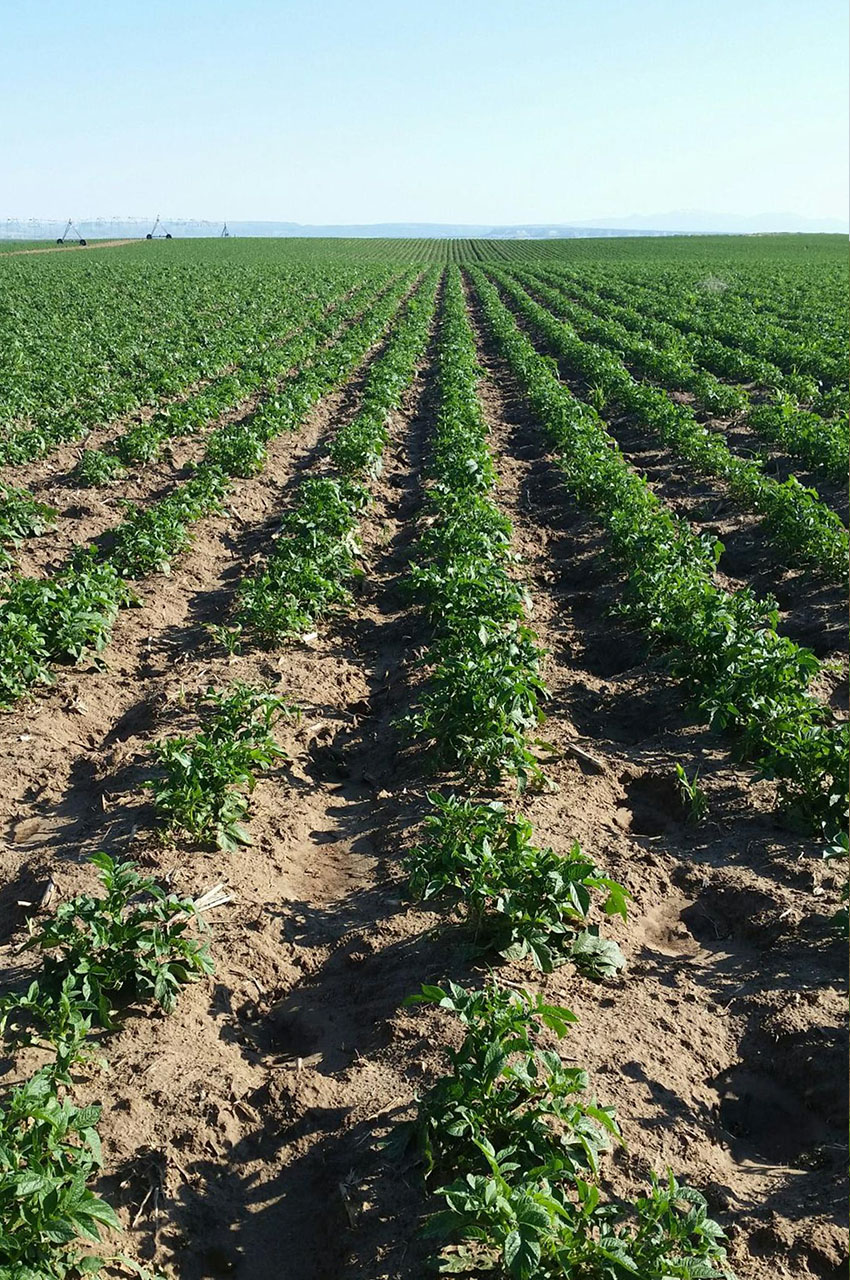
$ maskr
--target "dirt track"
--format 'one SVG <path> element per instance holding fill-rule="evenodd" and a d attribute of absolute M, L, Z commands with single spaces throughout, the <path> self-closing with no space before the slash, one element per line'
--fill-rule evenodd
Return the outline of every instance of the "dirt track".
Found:
<path fill-rule="evenodd" d="M 123 246 L 128 244 L 139 243 L 138 239 L 117 239 L 119 240 L 99 241 L 84 245 L 57 245 L 49 247 L 33 249 L 10 251 L 7 256 L 15 256 L 61 252 L 89 249 L 98 249 Z"/>

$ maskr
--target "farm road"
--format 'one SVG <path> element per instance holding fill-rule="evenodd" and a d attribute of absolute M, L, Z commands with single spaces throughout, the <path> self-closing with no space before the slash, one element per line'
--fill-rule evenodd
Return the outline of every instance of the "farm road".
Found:
<path fill-rule="evenodd" d="M 101 241 L 85 245 L 66 245 L 24 250 L 9 251 L 8 256 L 14 256 L 83 250 L 110 248 L 135 243 L 137 239 L 120 239 L 116 240 Z"/>

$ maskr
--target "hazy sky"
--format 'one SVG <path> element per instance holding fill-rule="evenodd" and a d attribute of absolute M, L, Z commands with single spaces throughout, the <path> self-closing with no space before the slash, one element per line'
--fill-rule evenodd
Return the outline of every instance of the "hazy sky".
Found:
<path fill-rule="evenodd" d="M 692 208 L 746 214 L 780 210 L 813 217 L 845 217 L 847 201 L 847 17 L 845 0 L 363 0 L 0 0 L 0 216 L 139 215 L 332 222 L 558 222 Z"/>

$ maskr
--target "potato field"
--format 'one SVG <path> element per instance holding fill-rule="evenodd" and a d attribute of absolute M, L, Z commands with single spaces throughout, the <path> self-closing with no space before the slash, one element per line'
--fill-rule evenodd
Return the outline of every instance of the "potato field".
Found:
<path fill-rule="evenodd" d="M 68 1280 L 83 1275 L 266 1280 L 416 1280 L 439 1271 L 476 1280 L 798 1280 L 847 1276 L 847 280 L 841 236 L 548 241 L 173 240 L 0 255 L 0 750 L 2 817 L 0 1040 L 0 1280 Z"/>

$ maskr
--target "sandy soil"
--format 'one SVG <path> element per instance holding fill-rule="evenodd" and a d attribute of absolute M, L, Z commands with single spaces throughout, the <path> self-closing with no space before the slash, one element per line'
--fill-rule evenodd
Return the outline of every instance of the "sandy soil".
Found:
<path fill-rule="evenodd" d="M 56 685 L 0 721 L 3 963 L 5 983 L 22 977 L 22 920 L 14 904 L 50 875 L 64 896 L 94 882 L 84 856 L 98 848 L 129 853 L 187 893 L 225 881 L 233 899 L 209 918 L 216 977 L 187 990 L 171 1018 L 133 1012 L 104 1046 L 112 1072 L 80 1081 L 80 1097 L 104 1101 L 105 1191 L 118 1206 L 130 1251 L 188 1280 L 230 1275 L 252 1280 L 421 1280 L 425 1254 L 414 1228 L 430 1205 L 415 1164 L 388 1162 L 375 1145 L 441 1070 L 443 1048 L 457 1032 L 440 1014 L 402 1008 L 402 999 L 425 981 L 481 979 L 458 924 L 407 903 L 398 855 L 414 840 L 432 780 L 420 751 L 404 746 L 396 722 L 416 695 L 427 631 L 400 588 L 421 505 L 421 473 L 434 410 L 433 347 L 393 424 L 385 468 L 363 528 L 365 581 L 354 611 L 331 620 L 310 643 L 226 658 L 204 627 L 225 620 L 240 578 L 264 551 L 298 475 L 320 466 L 331 431 L 356 410 L 363 374 L 315 408 L 298 435 L 275 440 L 265 474 L 237 484 L 231 517 L 201 522 L 194 547 L 167 578 L 145 586 L 143 606 L 120 616 L 106 668 L 60 672 Z M 624 976 L 598 987 L 563 969 L 545 981 L 517 965 L 499 971 L 571 1006 L 581 1018 L 565 1051 L 589 1067 L 598 1099 L 617 1105 L 629 1145 L 605 1165 L 611 1190 L 631 1194 L 665 1164 L 705 1192 L 728 1232 L 740 1280 L 838 1276 L 846 1265 L 844 956 L 827 923 L 837 892 L 837 873 L 772 816 L 772 788 L 732 762 L 724 740 L 693 723 L 663 665 L 610 611 L 620 587 L 596 527 L 572 506 L 534 423 L 494 354 L 482 343 L 482 396 L 500 460 L 499 502 L 514 522 L 520 574 L 530 584 L 551 694 L 543 731 L 556 750 L 548 771 L 557 789 L 524 800 L 539 839 L 564 849 L 576 838 L 635 895 L 632 918 L 609 927 L 628 957 Z M 271 683 L 301 709 L 279 730 L 291 759 L 260 781 L 251 804 L 252 847 L 231 857 L 158 840 L 144 789 L 152 740 L 197 725 L 197 700 L 207 686 L 238 678 Z M 710 806 L 705 824 L 689 824 L 674 784 L 675 762 L 699 768 Z M 593 753 L 598 769 L 579 762 L 573 744 Z M 36 1060 L 32 1053 L 16 1062 L 16 1077 Z"/>

